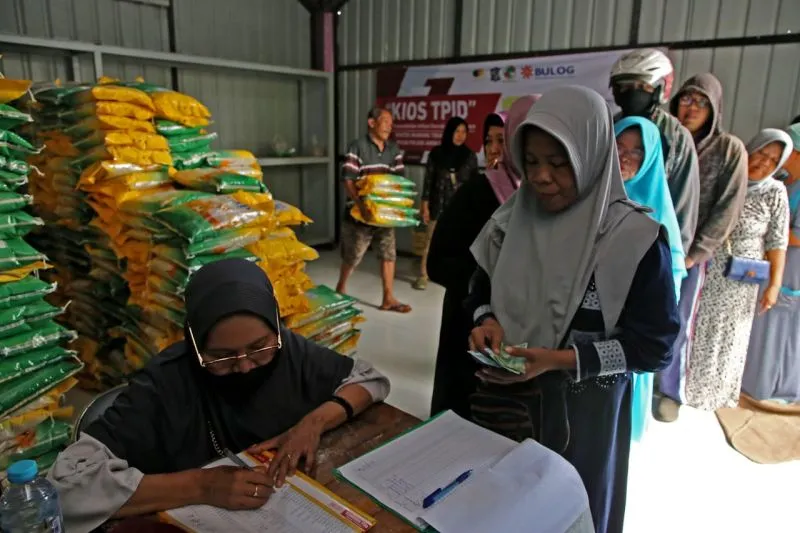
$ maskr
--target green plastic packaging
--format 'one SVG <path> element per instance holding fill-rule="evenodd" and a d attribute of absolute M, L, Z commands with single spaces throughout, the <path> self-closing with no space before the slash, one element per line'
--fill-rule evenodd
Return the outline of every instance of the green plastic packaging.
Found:
<path fill-rule="evenodd" d="M 43 220 L 32 216 L 22 211 L 8 213 L 0 213 L 0 239 L 10 239 L 24 236 L 36 227 L 45 225 Z"/>
<path fill-rule="evenodd" d="M 20 280 L 2 284 L 0 284 L 0 310 L 12 308 L 34 302 L 54 292 L 58 286 L 54 283 L 47 283 L 33 276 L 28 276 Z"/>
<path fill-rule="evenodd" d="M 47 366 L 41 369 L 4 384 L 0 389 L 0 419 L 5 416 L 35 399 L 65 380 L 74 375 L 83 368 L 83 364 L 76 357 L 65 361 L 61 361 Z"/>
<path fill-rule="evenodd" d="M 46 322 L 55 318 L 63 313 L 64 309 L 52 305 L 42 300 L 23 305 L 19 305 L 10 309 L 0 310 L 0 338 L 5 338 L 23 334 L 38 330 L 44 326 Z"/>
<path fill-rule="evenodd" d="M 164 209 L 155 214 L 156 219 L 188 243 L 197 243 L 219 235 L 221 231 L 252 226 L 267 218 L 268 213 L 243 204 L 228 195 L 219 195 L 202 198 Z"/>
<path fill-rule="evenodd" d="M 6 156 L 0 156 L 0 170 L 22 176 L 27 176 L 31 169 L 30 165 L 26 161 L 14 159 Z"/>
<path fill-rule="evenodd" d="M 29 351 L 41 348 L 57 345 L 64 341 L 72 342 L 77 337 L 75 333 L 58 324 L 51 321 L 45 323 L 41 328 L 29 332 L 0 339 L 0 357 L 11 357 Z"/>
<path fill-rule="evenodd" d="M 220 231 L 213 237 L 197 242 L 185 244 L 182 249 L 184 256 L 189 259 L 194 259 L 199 256 L 208 255 L 217 256 L 241 249 L 251 244 L 258 242 L 261 238 L 261 233 L 257 228 L 255 231 L 249 230 L 232 229 Z"/>
<path fill-rule="evenodd" d="M 19 194 L 11 192 L 0 192 L 0 213 L 7 213 L 17 211 L 32 204 L 33 198 L 31 195 L 23 194 Z"/>
<path fill-rule="evenodd" d="M 340 323 L 350 321 L 364 313 L 361 310 L 354 307 L 349 307 L 336 312 L 313 322 L 307 324 L 301 327 L 296 327 L 292 328 L 296 333 L 305 337 L 310 338 L 323 333 Z"/>
<path fill-rule="evenodd" d="M 28 352 L 12 357 L 0 359 L 0 384 L 3 384 L 31 373 L 39 370 L 51 364 L 65 360 L 69 360 L 75 358 L 75 352 L 69 351 L 59 346 L 52 346 Z"/>
<path fill-rule="evenodd" d="M 319 320 L 340 310 L 355 305 L 356 300 L 349 296 L 338 293 L 326 285 L 319 285 L 305 292 L 309 305 L 310 310 L 308 312 L 294 315 L 286 318 L 286 326 L 292 328 L 298 328 Z"/>
<path fill-rule="evenodd" d="M 38 261 L 46 261 L 46 256 L 33 248 L 21 238 L 11 238 L 13 239 L 0 240 L 0 272 L 22 267 Z"/>
<path fill-rule="evenodd" d="M 24 175 L 20 175 L 10 172 L 4 170 L 0 170 L 0 192 L 13 192 L 28 183 L 28 178 Z"/>
<path fill-rule="evenodd" d="M 34 458 L 38 456 L 61 448 L 68 442 L 72 432 L 72 425 L 64 421 L 52 420 L 47 420 L 36 426 L 31 439 L 22 439 L 18 441 L 11 441 L 16 445 L 0 452 L 0 469 L 5 470 L 13 462 Z"/>
<path fill-rule="evenodd" d="M 120 210 L 125 213 L 144 216 L 150 216 L 163 209 L 179 205 L 201 198 L 211 197 L 210 194 L 199 191 L 175 190 L 170 190 L 147 195 L 135 200 L 130 200 L 121 204 Z"/>
<path fill-rule="evenodd" d="M 212 132 L 203 134 L 199 133 L 195 133 L 182 135 L 178 135 L 167 137 L 169 145 L 170 151 L 174 153 L 188 154 L 205 153 L 210 152 L 212 141 L 217 138 L 217 134 Z"/>
<path fill-rule="evenodd" d="M 33 122 L 33 118 L 28 114 L 18 110 L 10 105 L 4 104 L 0 104 L 0 129 L 9 130 L 24 124 Z"/>
<path fill-rule="evenodd" d="M 204 127 L 189 127 L 173 121 L 158 119 L 155 122 L 156 129 L 158 133 L 166 137 L 182 137 L 203 135 Z"/>
<path fill-rule="evenodd" d="M 225 194 L 240 191 L 262 193 L 267 192 L 267 187 L 260 179 L 236 173 L 236 172 L 213 168 L 196 168 L 198 169 L 182 170 L 175 173 L 173 180 L 190 189 L 217 194 Z"/>

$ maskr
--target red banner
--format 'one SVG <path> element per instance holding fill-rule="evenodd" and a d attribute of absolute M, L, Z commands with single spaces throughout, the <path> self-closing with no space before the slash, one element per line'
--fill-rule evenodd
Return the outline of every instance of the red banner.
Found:
<path fill-rule="evenodd" d="M 411 163 L 421 161 L 423 154 L 441 143 L 442 132 L 448 120 L 454 117 L 464 118 L 468 125 L 468 135 L 466 143 L 473 151 L 480 152 L 483 143 L 482 134 L 483 121 L 488 114 L 494 112 L 501 96 L 500 92 L 487 94 L 464 94 L 409 97 L 378 97 L 377 105 L 384 107 L 392 113 L 394 121 L 394 139 L 405 152 L 405 161 Z"/>

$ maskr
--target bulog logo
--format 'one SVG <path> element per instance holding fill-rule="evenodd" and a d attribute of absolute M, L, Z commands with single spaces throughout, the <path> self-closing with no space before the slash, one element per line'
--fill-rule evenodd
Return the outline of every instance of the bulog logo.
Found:
<path fill-rule="evenodd" d="M 549 65 L 547 66 L 538 66 L 534 68 L 534 73 L 536 78 L 572 77 L 575 75 L 575 69 L 574 65 Z"/>

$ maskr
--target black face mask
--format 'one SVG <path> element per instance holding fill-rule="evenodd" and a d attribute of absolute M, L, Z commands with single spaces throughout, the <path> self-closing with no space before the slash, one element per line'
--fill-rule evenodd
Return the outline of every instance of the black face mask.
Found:
<path fill-rule="evenodd" d="M 206 371 L 204 373 L 210 390 L 232 403 L 245 402 L 262 387 L 269 378 L 273 372 L 278 354 L 276 354 L 275 359 L 268 364 L 264 366 L 256 368 L 246 373 L 242 373 L 236 372 L 220 376 L 211 374 Z"/>
<path fill-rule="evenodd" d="M 624 116 L 636 116 L 649 117 L 652 113 L 656 105 L 657 97 L 657 93 L 650 93 L 642 89 L 630 89 L 623 92 L 613 89 L 615 101 L 620 107 Z"/>

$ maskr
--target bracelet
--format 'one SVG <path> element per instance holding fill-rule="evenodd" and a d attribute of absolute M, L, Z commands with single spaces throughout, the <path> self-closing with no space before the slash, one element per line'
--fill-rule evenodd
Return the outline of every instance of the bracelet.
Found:
<path fill-rule="evenodd" d="M 338 396 L 334 395 L 328 400 L 338 404 L 344 409 L 346 413 L 347 421 L 352 420 L 355 414 L 352 405 L 346 400 Z"/>

